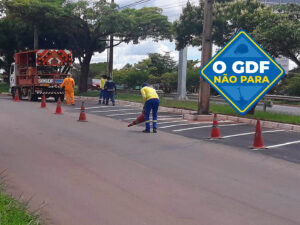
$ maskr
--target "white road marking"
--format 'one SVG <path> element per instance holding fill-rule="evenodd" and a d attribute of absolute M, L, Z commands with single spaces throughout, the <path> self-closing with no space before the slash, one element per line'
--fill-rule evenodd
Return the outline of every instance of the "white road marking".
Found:
<path fill-rule="evenodd" d="M 138 112 L 134 113 L 127 113 L 117 114 L 105 115 L 111 117 L 117 116 L 128 115 L 141 114 L 141 112 Z M 136 118 L 135 117 L 135 119 L 136 119 Z"/>
<path fill-rule="evenodd" d="M 188 130 L 199 129 L 212 127 L 212 125 L 208 125 L 206 126 L 195 127 L 187 128 L 183 129 L 173 130 L 173 132 L 179 132 Z M 225 124 L 223 125 L 219 125 L 219 127 L 232 126 L 236 126 L 247 125 L 245 124 Z"/>
<path fill-rule="evenodd" d="M 181 117 L 171 117 L 167 116 L 169 117 L 163 116 L 158 116 L 158 119 L 159 121 L 171 119 L 179 119 L 183 117 L 179 116 Z M 135 118 L 126 118 L 123 120 L 133 120 L 137 118 Z"/>
<path fill-rule="evenodd" d="M 85 107 L 86 110 L 89 109 L 106 108 L 108 108 L 115 107 L 113 108 L 120 107 L 130 107 L 131 105 L 117 106 L 112 106 L 100 105 L 102 106 L 89 107 Z M 74 108 L 78 110 L 82 108 Z"/>
<path fill-rule="evenodd" d="M 254 132 L 250 132 L 246 133 L 243 133 L 231 135 L 221 137 L 224 138 L 222 139 L 234 137 L 243 136 L 254 134 L 256 133 Z M 269 131 L 262 131 L 262 133 L 269 133 L 278 132 L 282 132 L 285 130 L 271 130 Z"/>
<path fill-rule="evenodd" d="M 160 120 L 158 120 L 158 123 L 159 125 L 166 124 L 174 123 L 185 122 L 189 120 L 182 120 L 170 121 L 164 122 L 160 122 Z"/>
<path fill-rule="evenodd" d="M 181 126 L 193 125 L 202 124 L 208 124 L 208 122 L 199 122 L 195 123 L 187 123 L 177 124 L 165 126 L 164 127 L 160 127 L 160 129 L 168 128 L 172 127 Z"/>
<path fill-rule="evenodd" d="M 90 112 L 96 113 L 111 112 L 126 111 L 133 111 L 138 109 L 114 109 L 116 110 L 112 110 L 98 111 L 92 111 Z"/>
<path fill-rule="evenodd" d="M 297 141 L 289 142 L 284 143 L 271 146 L 267 146 L 266 148 L 268 149 L 271 148 L 275 148 L 284 146 L 289 145 L 300 143 L 300 140 Z"/>
<path fill-rule="evenodd" d="M 208 124 L 211 122 L 207 122 L 201 121 L 202 122 L 188 123 L 181 124 L 169 125 L 164 127 L 160 127 L 160 129 L 169 128 L 169 127 L 184 126 L 191 125 L 204 124 Z M 223 122 L 232 122 L 228 120 L 224 120 L 226 121 L 218 121 L 222 123 Z M 212 126 L 211 124 L 210 126 Z"/>

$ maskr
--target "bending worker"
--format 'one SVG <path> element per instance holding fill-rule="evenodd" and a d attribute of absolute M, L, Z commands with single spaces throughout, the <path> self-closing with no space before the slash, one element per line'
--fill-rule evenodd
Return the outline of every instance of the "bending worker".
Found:
<path fill-rule="evenodd" d="M 63 80 L 63 83 L 61 84 L 61 88 L 65 87 L 65 90 L 66 102 L 68 106 L 71 102 L 72 105 L 75 105 L 74 100 L 74 91 L 75 83 L 73 79 L 70 74 Z"/>
<path fill-rule="evenodd" d="M 145 115 L 146 129 L 142 132 L 146 133 L 150 133 L 150 113 L 152 110 L 153 124 L 153 133 L 157 133 L 157 114 L 159 106 L 159 98 L 155 89 L 151 88 L 147 83 L 143 83 L 142 85 L 141 92 L 144 104 L 144 111 Z"/>
<path fill-rule="evenodd" d="M 101 100 L 102 102 L 102 104 L 105 104 L 106 98 L 106 91 L 104 87 L 107 80 L 107 76 L 105 75 L 104 74 L 100 80 L 100 91 L 99 100 L 99 104 L 101 104 Z M 102 98 L 104 100 L 102 101 Z"/>

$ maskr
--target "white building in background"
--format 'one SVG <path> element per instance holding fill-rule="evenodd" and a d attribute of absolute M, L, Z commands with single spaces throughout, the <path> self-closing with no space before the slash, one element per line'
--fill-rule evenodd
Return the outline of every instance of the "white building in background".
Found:
<path fill-rule="evenodd" d="M 287 73 L 289 70 L 289 59 L 285 57 L 279 57 L 275 59 L 277 63 L 279 63 L 285 71 Z"/>

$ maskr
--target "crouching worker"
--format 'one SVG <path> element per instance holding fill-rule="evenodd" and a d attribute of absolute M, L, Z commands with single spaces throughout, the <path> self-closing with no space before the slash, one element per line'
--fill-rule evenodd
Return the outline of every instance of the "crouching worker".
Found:
<path fill-rule="evenodd" d="M 116 90 L 116 86 L 111 77 L 108 77 L 106 82 L 104 88 L 106 92 L 105 95 L 106 93 L 106 103 L 104 104 L 108 105 L 109 99 L 111 99 L 112 105 L 115 106 L 115 102 L 114 95 Z"/>
<path fill-rule="evenodd" d="M 63 88 L 64 86 L 65 90 L 66 102 L 68 106 L 71 102 L 72 105 L 75 105 L 74 100 L 74 91 L 75 83 L 72 77 L 70 76 L 72 75 L 68 75 L 63 81 L 62 85 L 61 83 L 61 88 Z"/>
<path fill-rule="evenodd" d="M 100 92 L 99 99 L 99 103 L 100 105 L 102 101 L 102 104 L 105 104 L 106 98 L 106 90 L 104 88 L 105 84 L 107 80 L 107 76 L 105 75 L 104 74 L 100 80 Z"/>
<path fill-rule="evenodd" d="M 146 129 L 142 132 L 146 133 L 150 133 L 150 113 L 152 110 L 153 124 L 153 133 L 157 133 L 157 114 L 159 106 L 159 98 L 155 89 L 149 87 L 147 83 L 143 83 L 142 85 L 141 92 L 144 104 L 145 119 L 146 125 Z"/>

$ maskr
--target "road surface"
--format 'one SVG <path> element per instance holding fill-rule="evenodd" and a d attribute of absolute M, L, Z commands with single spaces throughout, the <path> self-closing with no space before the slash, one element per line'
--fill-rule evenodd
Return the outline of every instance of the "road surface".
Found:
<path fill-rule="evenodd" d="M 32 198 L 30 203 L 31 209 L 35 210 L 42 204 L 41 214 L 48 224 L 61 225 L 215 225 L 292 225 L 300 224 L 300 168 L 299 164 L 248 151 L 243 151 L 238 147 L 190 138 L 161 131 L 157 134 L 143 134 L 138 126 L 128 129 L 125 122 L 106 117 L 88 114 L 88 123 L 77 122 L 78 112 L 64 109 L 64 115 L 54 115 L 55 105 L 48 103 L 47 109 L 40 109 L 40 103 L 23 102 L 17 103 L 4 99 L 0 99 L 1 107 L 0 112 L 0 171 L 5 170 L 6 180 L 9 190 L 16 196 L 22 195 L 24 199 Z"/>

